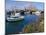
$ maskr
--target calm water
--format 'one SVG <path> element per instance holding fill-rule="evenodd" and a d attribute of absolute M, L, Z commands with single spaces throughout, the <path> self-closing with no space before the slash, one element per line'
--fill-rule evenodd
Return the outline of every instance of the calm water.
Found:
<path fill-rule="evenodd" d="M 7 33 L 12 33 L 21 32 L 25 25 L 29 23 L 36 23 L 39 19 L 39 17 L 35 15 L 25 15 L 25 16 L 24 20 L 16 22 L 6 22 L 6 29 Z"/>

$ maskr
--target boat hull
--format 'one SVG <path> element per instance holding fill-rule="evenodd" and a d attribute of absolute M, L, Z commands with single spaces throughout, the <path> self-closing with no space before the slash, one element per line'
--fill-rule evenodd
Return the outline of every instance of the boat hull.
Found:
<path fill-rule="evenodd" d="M 24 17 L 21 17 L 17 18 L 7 18 L 7 21 L 19 21 L 24 19 Z"/>

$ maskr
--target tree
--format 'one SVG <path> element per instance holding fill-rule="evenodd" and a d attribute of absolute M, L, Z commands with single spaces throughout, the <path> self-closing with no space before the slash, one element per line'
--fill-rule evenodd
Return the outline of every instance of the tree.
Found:
<path fill-rule="evenodd" d="M 28 11 L 29 10 L 33 12 L 37 11 L 38 10 L 34 5 L 30 4 L 28 7 Z"/>

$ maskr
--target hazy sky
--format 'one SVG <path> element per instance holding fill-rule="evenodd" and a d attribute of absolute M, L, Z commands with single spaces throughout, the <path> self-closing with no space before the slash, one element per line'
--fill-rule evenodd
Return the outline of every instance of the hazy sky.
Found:
<path fill-rule="evenodd" d="M 18 1 L 6 0 L 6 10 L 9 9 L 10 10 L 14 8 L 15 8 L 16 5 L 16 8 L 24 9 L 22 8 L 27 7 L 32 4 L 34 6 L 38 9 L 41 10 L 43 10 L 44 6 L 44 3 L 36 2 L 31 2 L 21 1 L 23 2 L 20 1 L 16 2 Z"/>

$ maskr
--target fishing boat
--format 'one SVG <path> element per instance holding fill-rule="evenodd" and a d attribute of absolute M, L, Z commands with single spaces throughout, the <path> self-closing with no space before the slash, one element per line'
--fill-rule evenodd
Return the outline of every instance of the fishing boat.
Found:
<path fill-rule="evenodd" d="M 36 11 L 35 14 L 35 15 L 40 16 L 41 14 L 41 12 L 40 11 Z"/>
<path fill-rule="evenodd" d="M 7 17 L 7 21 L 17 21 L 25 19 L 24 18 L 24 16 L 17 17 L 13 16 L 15 17 Z"/>
<path fill-rule="evenodd" d="M 9 17 L 7 17 L 7 21 L 17 21 L 25 19 L 24 18 L 24 16 L 21 16 L 20 13 L 16 13 L 14 16 L 12 15 Z"/>

